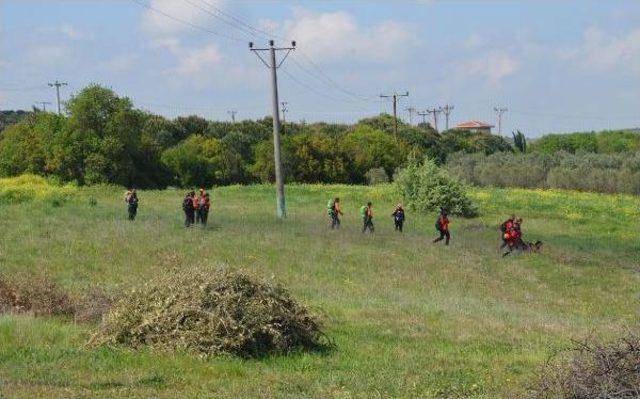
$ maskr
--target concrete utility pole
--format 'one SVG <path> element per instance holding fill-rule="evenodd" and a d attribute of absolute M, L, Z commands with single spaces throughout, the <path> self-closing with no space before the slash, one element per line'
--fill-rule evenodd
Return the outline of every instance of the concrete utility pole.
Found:
<path fill-rule="evenodd" d="M 236 110 L 230 110 L 226 112 L 231 116 L 232 122 L 233 123 L 235 124 L 236 123 L 236 119 L 235 117 L 238 111 Z"/>
<path fill-rule="evenodd" d="M 393 106 L 394 126 L 394 132 L 395 140 L 397 141 L 398 126 L 397 115 L 397 105 L 398 97 L 406 97 L 410 96 L 408 91 L 404 94 L 399 94 L 395 93 L 391 95 L 380 95 L 381 98 L 392 98 L 393 100 Z"/>
<path fill-rule="evenodd" d="M 288 111 L 287 105 L 288 103 L 283 101 L 281 104 L 282 110 L 281 108 L 282 114 L 282 133 L 283 135 L 287 133 L 285 131 L 286 129 L 286 114 L 289 110 Z"/>
<path fill-rule="evenodd" d="M 446 104 L 445 106 L 441 108 L 445 116 L 445 131 L 449 130 L 449 117 L 451 112 L 454 108 L 454 106 L 452 105 Z"/>
<path fill-rule="evenodd" d="M 414 114 L 417 110 L 415 107 L 411 106 L 408 107 L 404 109 L 409 113 L 409 124 L 411 125 L 413 124 L 412 120 L 413 112 Z"/>
<path fill-rule="evenodd" d="M 39 102 L 35 102 L 35 104 L 41 105 L 41 108 L 43 112 L 46 112 L 46 106 L 52 104 L 51 102 L 41 101 L 37 101 Z"/>
<path fill-rule="evenodd" d="M 425 110 L 426 113 L 434 115 L 433 116 L 434 124 L 434 128 L 438 133 L 438 119 L 437 115 L 442 112 L 443 112 L 443 110 L 440 106 L 440 108 L 437 108 L 433 107 L 435 108 Z"/>
<path fill-rule="evenodd" d="M 269 40 L 269 48 L 254 48 L 253 42 L 249 43 L 250 51 L 254 52 L 263 63 L 271 70 L 272 90 L 272 107 L 274 146 L 274 157 L 276 186 L 277 208 L 277 216 L 280 220 L 286 218 L 286 211 L 284 185 L 284 176 L 281 155 L 281 128 L 279 116 L 279 106 L 277 76 L 277 70 L 285 60 L 291 51 L 295 49 L 296 45 L 295 41 L 291 41 L 291 47 L 276 48 L 273 40 Z M 276 60 L 276 51 L 286 51 L 285 55 L 279 63 Z M 269 52 L 268 63 L 261 55 L 262 52 Z"/>
<path fill-rule="evenodd" d="M 502 115 L 509 110 L 505 107 L 494 107 L 494 111 L 495 111 L 498 117 L 498 134 L 501 135 L 502 129 Z"/>
<path fill-rule="evenodd" d="M 57 80 L 53 83 L 48 83 L 48 86 L 57 88 L 56 89 L 57 103 L 58 114 L 61 115 L 61 111 L 60 92 L 60 87 L 62 86 L 66 86 L 69 84 L 66 82 L 60 82 Z"/>
<path fill-rule="evenodd" d="M 420 112 L 419 110 L 417 113 L 417 115 L 422 116 L 422 123 L 424 124 L 428 123 L 426 121 L 426 116 L 430 114 L 429 113 L 425 111 Z"/>

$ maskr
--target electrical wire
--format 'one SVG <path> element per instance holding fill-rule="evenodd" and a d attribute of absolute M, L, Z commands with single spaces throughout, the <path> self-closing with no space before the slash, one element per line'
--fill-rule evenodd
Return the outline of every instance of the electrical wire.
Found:
<path fill-rule="evenodd" d="M 211 34 L 233 41 L 240 42 L 245 42 L 245 40 L 229 35 L 212 30 L 190 22 L 180 18 L 175 17 L 146 3 L 141 0 L 132 0 L 132 1 L 145 8 L 164 16 L 165 17 L 177 22 L 191 27 L 194 29 Z"/>

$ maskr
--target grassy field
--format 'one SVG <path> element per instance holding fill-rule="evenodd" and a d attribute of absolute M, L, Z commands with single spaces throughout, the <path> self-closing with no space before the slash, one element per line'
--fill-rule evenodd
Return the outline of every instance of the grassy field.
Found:
<path fill-rule="evenodd" d="M 127 222 L 122 190 L 110 188 L 77 189 L 63 205 L 42 199 L 11 204 L 0 200 L 0 272 L 9 276 L 25 272 L 44 272 L 67 289 L 79 293 L 95 285 L 116 293 L 138 286 L 169 268 L 182 265 L 206 265 L 224 263 L 282 283 L 299 299 L 323 316 L 336 348 L 328 353 L 304 353 L 253 360 L 226 358 L 202 359 L 190 355 L 86 347 L 86 341 L 97 325 L 56 318 L 0 315 L 0 397 L 13 398 L 409 398 L 484 398 L 513 397 L 533 378 L 540 364 L 555 350 L 566 346 L 571 338 L 616 336 L 640 322 L 640 198 L 552 191 L 502 190 L 475 190 L 473 196 L 480 206 L 481 217 L 467 220 L 452 218 L 452 245 L 433 245 L 435 215 L 417 216 L 408 211 L 405 235 L 395 233 L 390 215 L 397 200 L 390 187 L 294 186 L 287 187 L 289 218 L 283 224 L 274 220 L 275 206 L 272 186 L 219 188 L 213 191 L 213 207 L 209 229 L 183 229 L 180 207 L 183 191 L 142 191 L 138 221 Z M 545 242 L 542 254 L 500 258 L 498 225 L 511 211 L 524 218 L 525 237 Z M 343 230 L 328 231 L 325 206 L 329 197 L 337 195 L 343 199 Z M 366 200 L 374 201 L 376 235 L 361 235 L 358 208 Z"/>

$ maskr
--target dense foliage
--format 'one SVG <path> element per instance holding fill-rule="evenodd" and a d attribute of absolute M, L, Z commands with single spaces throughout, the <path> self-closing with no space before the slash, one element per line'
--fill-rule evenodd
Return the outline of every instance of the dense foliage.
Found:
<path fill-rule="evenodd" d="M 447 171 L 439 167 L 431 160 L 427 158 L 422 162 L 416 159 L 410 160 L 406 168 L 402 169 L 396 179 L 396 188 L 401 196 L 412 209 L 424 212 L 432 212 L 444 207 L 450 214 L 472 217 L 478 214 L 477 208 L 468 197 L 464 185 L 456 178 L 449 175 Z"/>
<path fill-rule="evenodd" d="M 589 153 L 573 154 L 566 152 L 558 152 L 553 154 L 535 153 L 522 154 L 498 153 L 487 156 L 480 154 L 457 154 L 450 157 L 447 163 L 447 169 L 454 175 L 465 180 L 469 183 L 480 186 L 539 188 L 556 188 L 609 193 L 625 193 L 640 194 L 640 153 L 630 154 L 603 154 Z"/>
<path fill-rule="evenodd" d="M 633 152 L 640 151 L 640 133 L 629 131 L 605 131 L 601 132 L 588 132 L 565 134 L 552 134 L 544 136 L 532 142 L 530 146 L 531 151 L 552 154 L 561 151 L 572 153 L 584 152 L 601 153 L 610 153 Z"/>
<path fill-rule="evenodd" d="M 14 176 L 25 173 L 54 177 L 60 181 L 82 184 L 109 183 L 129 186 L 148 187 L 240 184 L 274 181 L 274 174 L 271 118 L 233 123 L 206 120 L 197 116 L 179 117 L 172 120 L 135 109 L 129 99 L 117 96 L 114 91 L 92 84 L 67 101 L 66 116 L 40 112 L 22 114 L 22 120 L 12 119 L 12 124 L 4 129 L 0 137 L 0 176 Z M 428 125 L 412 126 L 399 121 L 398 137 L 394 137 L 393 118 L 389 115 L 382 115 L 362 120 L 354 125 L 318 123 L 286 123 L 282 142 L 284 167 L 287 181 L 311 183 L 364 183 L 390 180 L 398 168 L 405 164 L 409 155 L 430 157 L 441 165 L 449 154 L 456 151 L 492 153 L 499 151 L 511 151 L 511 145 L 502 137 L 453 131 L 440 135 Z"/>

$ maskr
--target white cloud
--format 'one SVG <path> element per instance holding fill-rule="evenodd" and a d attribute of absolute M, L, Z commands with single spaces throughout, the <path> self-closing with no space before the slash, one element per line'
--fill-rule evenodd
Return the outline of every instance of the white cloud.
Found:
<path fill-rule="evenodd" d="M 67 65 L 73 58 L 73 52 L 71 47 L 64 45 L 52 45 L 48 46 L 41 46 L 33 48 L 28 51 L 27 60 L 30 64 L 42 66 Z"/>
<path fill-rule="evenodd" d="M 358 26 L 351 14 L 342 11 L 322 13 L 314 13 L 299 8 L 294 10 L 295 20 L 286 22 L 284 27 L 285 36 L 297 41 L 298 47 L 313 58 L 321 59 L 325 62 L 332 62 L 345 59 L 345 57 L 379 61 L 387 61 L 400 58 L 412 43 L 410 28 L 406 25 L 393 21 L 386 21 L 373 26 L 367 27 Z"/>
<path fill-rule="evenodd" d="M 604 71 L 617 68 L 629 70 L 636 73 L 640 73 L 640 29 L 633 30 L 624 35 L 618 35 L 618 36 L 607 34 L 599 28 L 591 27 L 584 32 L 583 43 L 579 49 L 568 52 L 568 57 L 573 59 L 585 67 L 599 71 Z"/>
<path fill-rule="evenodd" d="M 175 0 L 152 0 L 148 3 L 151 9 L 146 9 L 142 16 L 142 26 L 145 31 L 154 36 L 173 36 L 193 29 L 185 24 L 169 18 L 161 13 L 169 15 L 178 20 L 197 25 L 206 25 L 210 16 L 202 10 L 183 2 Z M 221 0 L 207 0 L 207 3 L 217 7 L 221 5 Z M 202 3 L 201 8 L 209 8 L 206 4 Z"/>
<path fill-rule="evenodd" d="M 83 35 L 81 31 L 74 27 L 70 25 L 63 25 L 60 29 L 61 33 L 62 33 L 67 37 L 71 39 L 79 39 L 83 37 Z"/>
<path fill-rule="evenodd" d="M 466 79 L 481 79 L 493 86 L 498 85 L 505 78 L 515 73 L 520 66 L 518 61 L 512 56 L 502 51 L 495 50 L 486 52 L 461 63 L 457 68 L 456 76 Z"/>
<path fill-rule="evenodd" d="M 129 71 L 133 69 L 136 63 L 140 57 L 136 55 L 130 54 L 121 54 L 113 57 L 105 63 L 106 68 L 115 73 L 124 73 Z"/>
<path fill-rule="evenodd" d="M 199 74 L 206 71 L 220 63 L 222 58 L 218 48 L 214 45 L 209 45 L 202 48 L 191 50 L 186 54 L 179 64 L 175 71 L 178 75 L 187 76 Z"/>

